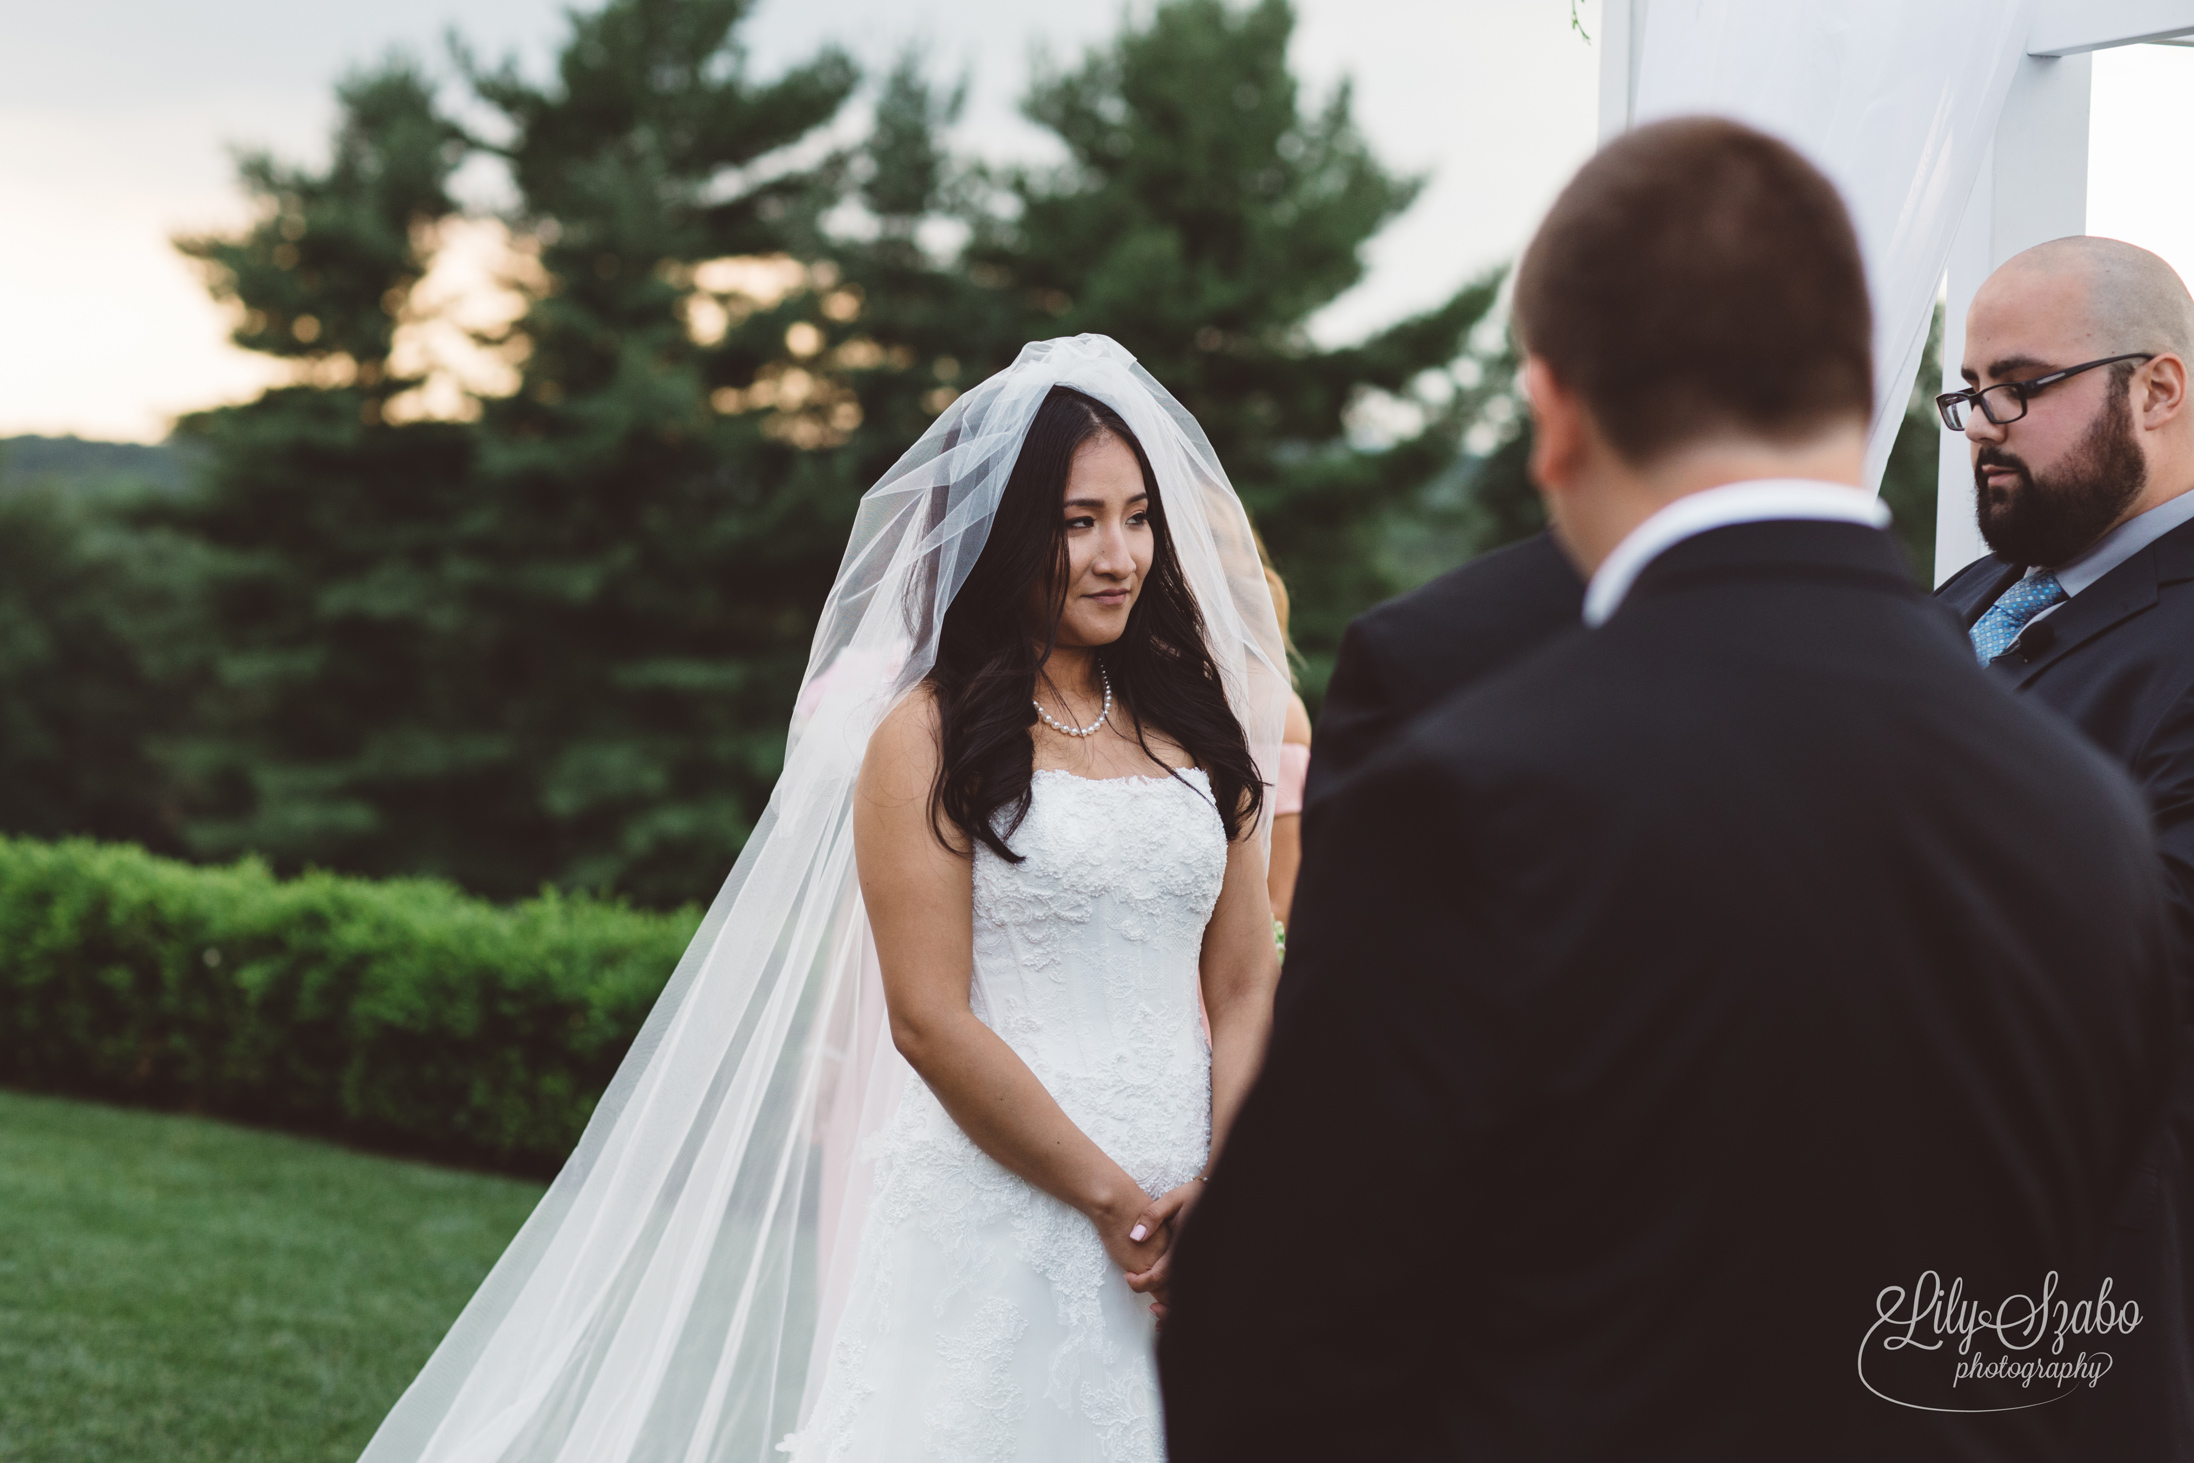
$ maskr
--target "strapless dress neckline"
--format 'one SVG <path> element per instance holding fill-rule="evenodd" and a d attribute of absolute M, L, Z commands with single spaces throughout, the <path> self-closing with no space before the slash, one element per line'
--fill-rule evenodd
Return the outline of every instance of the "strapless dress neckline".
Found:
<path fill-rule="evenodd" d="M 1172 770 L 1170 774 L 1132 774 L 1103 778 L 1087 777 L 1062 768 L 1035 768 L 1032 775 L 1062 777 L 1073 781 L 1098 785 L 1128 783 L 1161 783 L 1174 781 L 1177 776 L 1191 776 L 1203 780 L 1208 787 L 1208 775 L 1201 768 L 1192 766 Z"/>

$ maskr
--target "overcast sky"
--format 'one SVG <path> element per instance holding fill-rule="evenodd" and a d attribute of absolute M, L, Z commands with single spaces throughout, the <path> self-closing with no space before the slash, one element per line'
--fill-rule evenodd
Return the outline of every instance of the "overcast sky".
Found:
<path fill-rule="evenodd" d="M 178 231 L 233 227 L 245 217 L 228 148 L 238 143 L 317 160 L 332 118 L 331 84 L 347 68 L 402 45 L 447 69 L 440 37 L 453 26 L 489 57 L 511 50 L 540 68 L 564 29 L 557 0 L 218 0 L 0 0 L 0 436 L 30 431 L 155 441 L 177 411 L 251 395 L 268 378 L 264 365 L 226 345 L 224 319 L 167 239 Z M 1418 204 L 1373 245 L 1369 279 L 1316 322 L 1321 337 L 1346 340 L 1440 298 L 1469 275 L 1511 257 L 1594 138 L 1597 51 L 1571 30 L 1566 0 L 1300 0 L 1294 62 L 1319 95 L 1341 76 L 1354 77 L 1358 118 L 1388 165 L 1432 176 Z M 879 71 L 908 43 L 923 43 L 936 72 L 971 76 L 971 102 L 956 140 L 963 149 L 995 156 L 1040 153 L 1046 139 L 1015 112 L 1037 46 L 1064 61 L 1116 29 L 1118 5 L 1063 6 L 1055 0 L 761 0 L 745 33 L 755 71 L 765 76 L 835 40 Z M 2194 51 L 2148 47 L 2099 59 L 2089 229 L 2146 243 L 2194 274 L 2194 199 L 2179 155 L 2160 173 L 2145 137 L 2181 135 L 2171 98 L 2194 95 Z M 1598 0 L 1579 7 L 1596 36 Z M 467 180 L 483 198 L 491 180 L 484 172 Z"/>

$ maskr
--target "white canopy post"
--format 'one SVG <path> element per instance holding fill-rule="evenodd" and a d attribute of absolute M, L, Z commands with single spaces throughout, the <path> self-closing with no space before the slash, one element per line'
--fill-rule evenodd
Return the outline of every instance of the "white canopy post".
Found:
<path fill-rule="evenodd" d="M 1596 43 L 1599 49 L 1600 76 L 1597 142 L 1603 145 L 1632 126 L 1632 99 L 1635 94 L 1639 60 L 1644 34 L 1646 0 L 1605 0 Z"/>

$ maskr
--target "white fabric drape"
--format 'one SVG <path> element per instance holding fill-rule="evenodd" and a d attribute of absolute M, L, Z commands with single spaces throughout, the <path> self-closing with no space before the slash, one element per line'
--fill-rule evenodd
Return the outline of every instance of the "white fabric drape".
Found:
<path fill-rule="evenodd" d="M 1652 0 L 1641 4 L 1645 22 L 1632 110 L 1633 125 L 1680 115 L 1717 114 L 1745 122 L 1795 145 L 1836 183 L 1851 210 L 1867 266 L 1874 311 L 1876 409 L 1867 458 L 1868 486 L 1878 488 L 1921 356 L 1949 250 L 1981 167 L 2028 33 L 2028 0 Z"/>
<path fill-rule="evenodd" d="M 561 1174 L 364 1452 L 367 1463 L 774 1463 L 780 1441 L 803 1423 L 845 1294 L 870 1193 L 863 1139 L 883 1127 L 910 1073 L 887 1036 L 877 959 L 853 867 L 850 800 L 867 741 L 884 713 L 929 672 L 946 609 L 976 561 L 1033 417 L 1054 385 L 1068 385 L 1115 408 L 1152 463 L 1174 550 L 1204 618 L 1209 645 L 1259 768 L 1274 769 L 1290 690 L 1281 636 L 1248 521 L 1205 435 L 1191 416 L 1112 339 L 1088 335 L 1037 343 L 951 406 L 863 500 L 835 586 L 822 610 L 780 777 L 767 809 Z"/>

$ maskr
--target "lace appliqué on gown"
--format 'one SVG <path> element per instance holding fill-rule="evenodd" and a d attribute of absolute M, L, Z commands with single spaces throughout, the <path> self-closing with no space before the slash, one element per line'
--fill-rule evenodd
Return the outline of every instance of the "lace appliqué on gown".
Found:
<path fill-rule="evenodd" d="M 974 1147 L 922 1083 L 913 1080 L 876 1147 L 876 1183 L 849 1298 L 810 1424 L 786 1447 L 800 1463 L 880 1463 L 936 1459 L 970 1463 L 1152 1463 L 1164 1457 L 1149 1302 L 1129 1290 L 1085 1217 L 1013 1175 Z M 1153 1195 L 1200 1173 L 1210 1144 L 1210 1056 L 1198 1023 L 1197 986 L 1200 945 L 1225 874 L 1226 842 L 1202 772 L 1175 778 L 1084 779 L 1056 771 L 1036 772 L 1029 815 L 1009 841 L 1025 861 L 1013 865 L 979 847 L 974 864 L 974 1012 L 1025 1060 L 1072 1120 Z"/>

